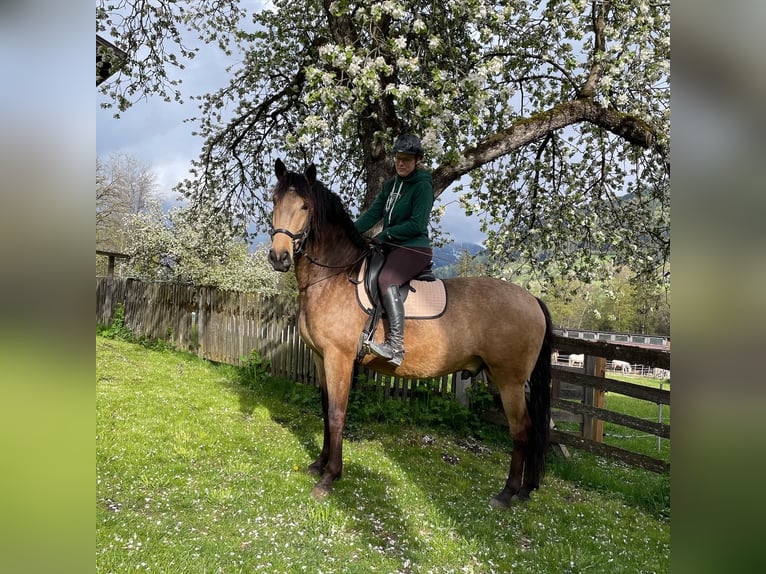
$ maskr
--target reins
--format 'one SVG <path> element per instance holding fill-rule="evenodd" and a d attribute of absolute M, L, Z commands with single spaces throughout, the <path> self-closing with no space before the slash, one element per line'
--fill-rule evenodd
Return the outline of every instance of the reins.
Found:
<path fill-rule="evenodd" d="M 333 265 L 325 264 L 312 258 L 305 250 L 300 253 L 294 252 L 298 255 L 304 255 L 310 263 L 322 268 L 337 270 L 337 271 L 315 280 L 305 285 L 304 288 L 308 288 L 318 283 L 325 281 L 342 273 L 346 269 L 350 267 L 353 268 L 354 266 L 365 258 L 369 251 L 369 250 L 362 251 L 359 257 L 352 262 L 340 265 Z M 348 280 L 353 283 L 358 283 L 352 276 L 352 272 L 349 270 Z"/>
<path fill-rule="evenodd" d="M 344 264 L 340 265 L 331 265 L 322 263 L 316 260 L 312 257 L 305 251 L 302 254 L 313 264 L 323 268 L 334 269 L 344 269 L 355 265 L 364 259 L 369 252 L 369 250 L 363 250 L 359 257 L 349 263 Z"/>

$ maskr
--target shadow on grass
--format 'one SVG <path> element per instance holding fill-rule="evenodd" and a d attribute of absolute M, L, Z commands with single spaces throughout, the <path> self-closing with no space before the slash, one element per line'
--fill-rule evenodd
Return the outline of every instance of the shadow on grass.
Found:
<path fill-rule="evenodd" d="M 273 421 L 287 430 L 296 437 L 307 453 L 307 460 L 313 461 L 319 453 L 322 444 L 317 441 L 317 435 L 323 433 L 323 425 L 319 392 L 317 388 L 299 384 L 287 380 L 267 378 L 254 383 L 238 379 L 224 383 L 227 389 L 237 395 L 239 402 L 239 410 L 246 417 L 252 416 L 257 406 L 265 408 Z"/>
<path fill-rule="evenodd" d="M 393 550 L 402 557 L 417 561 L 419 556 L 425 551 L 423 544 L 429 542 L 408 529 L 409 516 L 408 509 L 402 507 L 396 496 L 391 495 L 392 481 L 390 476 L 367 465 L 352 461 L 344 465 L 343 478 L 336 482 L 332 495 L 332 505 L 343 510 L 345 514 L 356 518 L 354 525 L 355 531 L 367 538 L 366 542 L 372 551 L 385 552 Z"/>
<path fill-rule="evenodd" d="M 488 470 L 480 464 L 467 464 L 475 455 L 456 445 L 468 438 L 448 431 L 447 435 L 454 437 L 448 453 L 438 445 L 430 449 L 421 444 L 415 444 L 429 431 L 425 427 L 416 431 L 403 443 L 402 425 L 357 421 L 358 413 L 349 413 L 344 436 L 345 443 L 377 438 L 385 448 L 386 455 L 407 473 L 409 481 L 431 498 L 437 507 L 455 506 L 455 496 L 465 497 L 467 493 L 454 493 L 446 489 L 434 488 L 433 475 L 439 475 L 448 484 L 452 482 L 449 473 L 463 474 L 470 473 L 471 478 L 460 482 L 467 488 L 476 505 L 487 506 L 490 499 L 502 489 L 510 461 L 511 442 L 504 428 L 501 433 L 489 431 L 491 450 L 507 454 L 496 470 Z M 627 504 L 641 509 L 658 518 L 668 518 L 670 513 L 670 479 L 646 471 L 620 466 L 584 453 L 576 452 L 570 460 L 549 452 L 547 476 L 554 476 L 587 489 L 619 497 Z M 267 378 L 253 386 L 236 382 L 228 386 L 238 395 L 241 413 L 251 416 L 256 406 L 266 407 L 274 421 L 294 435 L 306 452 L 306 466 L 314 461 L 321 449 L 322 422 L 319 389 L 285 380 Z M 448 517 L 458 523 L 464 518 L 462 510 Z M 352 468 L 345 464 L 343 480 L 347 480 Z M 422 460 L 423 467 L 413 467 L 413 460 Z M 449 464 L 455 457 L 462 460 L 456 464 Z M 371 485 L 362 481 L 361 488 L 367 489 Z M 426 456 L 413 455 L 413 448 Z M 489 485 L 477 491 L 476 484 Z M 548 486 L 545 480 L 541 488 Z"/>
<path fill-rule="evenodd" d="M 334 484 L 333 493 L 325 501 L 311 501 L 310 481 L 301 482 L 299 497 L 306 497 L 299 505 L 317 513 L 316 534 L 339 536 L 346 529 L 354 535 L 353 545 L 403 564 L 422 565 L 438 563 L 441 556 L 461 556 L 477 565 L 486 557 L 503 562 L 507 556 L 509 562 L 537 545 L 551 553 L 553 547 L 540 532 L 539 521 L 571 520 L 561 512 L 562 505 L 569 504 L 570 486 L 564 494 L 555 490 L 562 485 L 551 477 L 571 482 L 581 488 L 622 499 L 655 515 L 664 502 L 650 502 L 646 493 L 654 488 L 644 488 L 640 478 L 623 487 L 607 480 L 612 466 L 578 458 L 572 462 L 549 455 L 549 472 L 539 491 L 534 493 L 531 502 L 504 510 L 492 508 L 488 502 L 502 487 L 507 476 L 511 446 L 510 436 L 501 441 L 498 434 L 491 442 L 475 441 L 456 432 L 438 431 L 427 426 L 364 421 L 357 412 L 351 412 L 346 426 L 343 477 Z M 297 462 L 305 469 L 320 453 L 323 427 L 318 388 L 287 381 L 265 379 L 252 386 L 229 380 L 224 386 L 239 399 L 239 409 L 244 416 L 252 416 L 256 410 L 268 413 L 268 417 L 295 438 L 305 456 L 305 463 Z M 343 515 L 343 529 L 336 531 L 337 521 L 320 517 L 333 517 L 335 511 Z M 575 492 L 572 504 L 581 503 Z M 362 568 L 366 559 L 362 558 L 356 566 Z"/>

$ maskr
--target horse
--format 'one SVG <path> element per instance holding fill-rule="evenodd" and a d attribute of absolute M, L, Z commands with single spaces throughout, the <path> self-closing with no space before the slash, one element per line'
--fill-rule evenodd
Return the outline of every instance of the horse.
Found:
<path fill-rule="evenodd" d="M 367 354 L 358 362 L 375 371 L 406 378 L 431 378 L 465 370 L 475 374 L 485 368 L 500 396 L 513 443 L 508 478 L 502 490 L 490 501 L 493 506 L 503 508 L 529 500 L 531 492 L 540 486 L 545 470 L 545 456 L 549 438 L 552 331 L 550 314 L 545 304 L 522 287 L 498 279 L 478 277 L 444 279 L 448 304 L 440 317 L 431 319 L 404 318 L 404 361 L 396 368 L 383 359 Z M 277 181 L 270 195 L 273 205 L 268 260 L 275 271 L 286 272 L 293 266 L 297 281 L 299 305 L 297 323 L 301 337 L 312 350 L 318 376 L 324 424 L 322 449 L 307 471 L 318 478 L 310 494 L 318 500 L 330 494 L 343 469 L 343 434 L 353 369 L 367 315 L 358 302 L 355 282 L 357 273 L 370 251 L 369 242 L 358 232 L 338 196 L 316 179 L 316 166 L 312 164 L 302 173 L 288 171 L 281 159 L 274 164 Z M 376 341 L 383 341 L 384 330 L 382 321 L 374 334 Z M 529 388 L 529 397 L 525 397 L 525 382 Z"/>
<path fill-rule="evenodd" d="M 669 379 L 670 377 L 670 371 L 667 370 L 662 368 L 655 367 L 652 372 L 652 376 L 653 378 L 662 379 Z"/>
<path fill-rule="evenodd" d="M 570 354 L 568 358 L 568 363 L 570 367 L 583 367 L 584 363 L 584 354 Z"/>
<path fill-rule="evenodd" d="M 632 368 L 630 364 L 626 361 L 619 360 L 615 360 L 611 363 L 614 370 L 620 369 L 623 374 L 632 374 Z"/>

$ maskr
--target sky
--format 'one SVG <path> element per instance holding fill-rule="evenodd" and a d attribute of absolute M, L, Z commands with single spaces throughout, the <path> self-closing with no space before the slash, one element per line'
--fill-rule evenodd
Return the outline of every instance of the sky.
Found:
<path fill-rule="evenodd" d="M 135 158 L 153 171 L 156 177 L 157 193 L 166 204 L 170 205 L 177 196 L 171 189 L 188 175 L 192 160 L 198 157 L 202 142 L 201 138 L 192 135 L 193 125 L 183 120 L 197 114 L 197 101 L 187 99 L 191 95 L 201 95 L 227 85 L 226 63 L 216 46 L 202 47 L 198 56 L 188 64 L 181 77 L 183 81 L 180 88 L 185 97 L 183 104 L 165 102 L 158 97 L 153 97 L 135 104 L 117 119 L 113 119 L 114 111 L 101 109 L 100 105 L 105 99 L 99 94 L 97 99 L 96 138 L 96 150 L 99 158 L 104 159 L 113 154 L 126 154 Z M 441 222 L 441 228 L 456 242 L 483 243 L 486 237 L 480 230 L 480 222 L 478 216 L 467 217 L 457 202 L 457 195 L 448 188 L 437 200 L 436 205 L 447 204 L 447 210 Z"/>

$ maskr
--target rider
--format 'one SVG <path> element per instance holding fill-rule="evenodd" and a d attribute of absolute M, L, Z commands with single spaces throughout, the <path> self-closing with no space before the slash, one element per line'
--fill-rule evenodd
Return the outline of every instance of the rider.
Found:
<path fill-rule="evenodd" d="M 431 243 L 428 232 L 430 213 L 434 202 L 433 181 L 430 172 L 419 167 L 423 154 L 422 144 L 418 138 L 410 133 L 399 136 L 393 147 L 396 175 L 385 182 L 374 202 L 354 223 L 361 233 L 368 231 L 382 219 L 383 226 L 381 232 L 371 240 L 384 246 L 387 257 L 378 277 L 379 292 L 388 318 L 388 329 L 384 344 L 370 343 L 370 353 L 385 359 L 394 366 L 399 366 L 404 358 L 403 340 L 404 312 L 399 288 L 415 277 L 428 266 L 432 258 Z"/>

